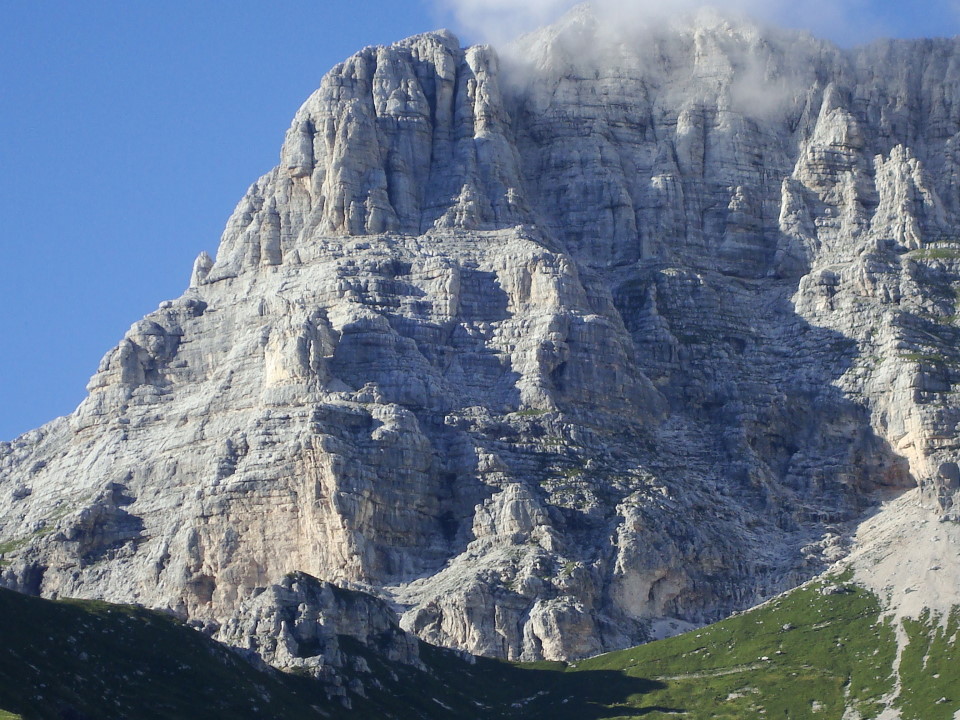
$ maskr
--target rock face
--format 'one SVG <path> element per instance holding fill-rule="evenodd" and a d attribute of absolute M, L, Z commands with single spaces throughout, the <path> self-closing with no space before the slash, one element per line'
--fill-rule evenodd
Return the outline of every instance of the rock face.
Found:
<path fill-rule="evenodd" d="M 419 657 L 419 644 L 416 638 L 400 629 L 396 615 L 387 604 L 365 593 L 348 590 L 318 580 L 304 573 L 290 573 L 280 582 L 241 602 L 234 615 L 218 628 L 214 637 L 224 643 L 250 652 L 254 658 L 289 672 L 305 673 L 322 681 L 329 695 L 347 698 L 347 689 L 344 685 L 344 670 L 350 671 L 349 689 L 356 693 L 366 693 L 362 677 L 369 683 L 379 682 L 356 647 L 342 648 L 343 637 L 348 638 L 386 662 L 426 669 Z"/>
<path fill-rule="evenodd" d="M 222 638 L 269 654 L 296 622 L 271 609 L 267 641 L 230 618 L 297 589 L 266 590 L 300 570 L 332 583 L 358 583 L 394 598 L 406 627 L 430 642 L 508 658 L 573 658 L 643 641 L 664 624 L 704 623 L 806 579 L 842 554 L 841 530 L 882 493 L 918 485 L 928 507 L 957 519 L 960 332 L 956 324 L 960 259 L 960 45 L 953 41 L 886 41 L 848 52 L 812 38 L 704 15 L 682 26 L 609 29 L 583 8 L 499 56 L 490 47 L 465 48 L 443 31 L 363 51 L 333 69 L 293 119 L 276 169 L 253 184 L 227 224 L 216 260 L 197 258 L 188 290 L 136 324 L 102 362 L 78 411 L 0 446 L 0 544 L 3 585 L 33 593 L 139 602 L 219 625 Z"/>

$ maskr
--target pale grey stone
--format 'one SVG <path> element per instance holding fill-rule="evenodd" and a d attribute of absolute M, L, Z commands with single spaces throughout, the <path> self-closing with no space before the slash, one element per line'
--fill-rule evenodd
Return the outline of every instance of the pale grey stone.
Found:
<path fill-rule="evenodd" d="M 403 627 L 434 643 L 506 658 L 571 658 L 640 642 L 662 627 L 707 622 L 802 581 L 843 555 L 842 530 L 882 493 L 917 485 L 931 510 L 956 518 L 960 365 L 956 291 L 960 284 L 960 56 L 956 41 L 883 41 L 847 52 L 815 38 L 702 15 L 694 24 L 613 30 L 582 11 L 520 41 L 500 57 L 489 47 L 462 48 L 450 33 L 432 33 L 360 52 L 330 72 L 292 120 L 277 168 L 253 184 L 228 222 L 214 263 L 198 257 L 187 293 L 138 322 L 101 363 L 77 412 L 0 446 L 0 498 L 0 542 L 15 541 L 0 570 L 4 585 L 31 592 L 139 602 L 226 627 L 287 573 L 304 571 L 327 582 L 359 584 L 398 603 Z"/>

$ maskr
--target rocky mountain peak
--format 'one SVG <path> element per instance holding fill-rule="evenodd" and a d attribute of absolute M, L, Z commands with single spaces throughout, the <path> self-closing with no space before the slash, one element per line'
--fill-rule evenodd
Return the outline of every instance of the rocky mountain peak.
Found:
<path fill-rule="evenodd" d="M 508 658 L 571 658 L 636 643 L 667 628 L 707 622 L 809 578 L 842 553 L 844 532 L 882 496 L 917 486 L 928 509 L 950 520 L 958 515 L 957 290 L 960 285 L 959 194 L 960 80 L 956 42 L 883 43 L 847 52 L 806 36 L 717 20 L 652 33 L 645 43 L 597 43 L 600 21 L 580 8 L 556 26 L 517 41 L 529 64 L 485 46 L 463 48 L 445 31 L 363 50 L 330 71 L 291 121 L 276 168 L 252 184 L 227 223 L 216 258 L 198 257 L 186 292 L 138 322 L 103 359 L 77 412 L 0 446 L 0 576 L 5 586 L 36 593 L 139 602 L 189 616 L 229 637 L 267 588 L 294 572 L 388 596 L 402 610 L 402 624 L 430 642 Z"/>

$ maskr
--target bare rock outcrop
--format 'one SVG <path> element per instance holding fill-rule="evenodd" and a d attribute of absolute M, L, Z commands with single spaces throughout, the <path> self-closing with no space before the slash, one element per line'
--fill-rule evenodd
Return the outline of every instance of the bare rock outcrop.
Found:
<path fill-rule="evenodd" d="M 664 625 L 707 622 L 809 578 L 837 558 L 836 538 L 878 495 L 917 486 L 929 510 L 953 520 L 960 512 L 957 290 L 960 286 L 960 139 L 960 46 L 954 41 L 885 41 L 847 52 L 807 36 L 704 14 L 682 25 L 611 29 L 583 8 L 501 54 L 488 47 L 464 48 L 446 31 L 364 50 L 332 70 L 292 120 L 278 167 L 253 184 L 228 221 L 216 259 L 197 258 L 187 292 L 139 321 L 103 360 L 78 411 L 0 446 L 0 579 L 27 592 L 144 602 L 256 639 L 252 648 L 288 663 L 305 615 L 284 611 L 305 589 L 277 581 L 296 572 L 389 595 L 402 613 L 402 626 L 433 643 L 508 658 L 573 658 L 643 641 Z M 251 637 L 232 619 L 242 610 L 267 619 Z M 316 602 L 340 611 L 338 591 L 324 584 Z"/>
<path fill-rule="evenodd" d="M 419 654 L 419 640 L 400 629 L 396 615 L 383 601 L 362 592 L 353 591 L 322 582 L 304 573 L 291 573 L 276 584 L 271 585 L 240 603 L 234 615 L 215 631 L 214 637 L 284 671 L 310 675 L 322 681 L 330 694 L 345 698 L 347 689 L 362 694 L 366 692 L 365 684 L 379 683 L 357 646 L 342 648 L 345 637 L 382 661 L 425 669 Z"/>

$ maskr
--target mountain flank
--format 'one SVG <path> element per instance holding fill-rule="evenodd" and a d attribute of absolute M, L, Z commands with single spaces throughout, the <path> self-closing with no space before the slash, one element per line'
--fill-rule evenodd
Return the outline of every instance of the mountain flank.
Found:
<path fill-rule="evenodd" d="M 186 292 L 137 322 L 101 362 L 77 411 L 0 446 L 0 585 L 30 595 L 139 605 L 177 617 L 206 635 L 326 687 L 333 698 L 364 697 L 351 683 L 371 642 L 394 673 L 431 673 L 429 645 L 488 659 L 571 664 L 538 669 L 593 687 L 580 673 L 606 660 L 579 661 L 722 620 L 791 589 L 838 621 L 832 650 L 810 635 L 808 667 L 814 703 L 852 713 L 913 712 L 910 698 L 937 686 L 911 659 L 921 633 L 934 657 L 951 647 L 957 579 L 953 538 L 958 520 L 960 396 L 960 44 L 954 40 L 882 41 L 848 51 L 808 36 L 703 12 L 681 23 L 612 28 L 585 6 L 500 52 L 486 46 L 464 48 L 445 30 L 363 50 L 330 71 L 291 121 L 275 168 L 252 185 L 228 221 L 216 257 L 198 256 Z M 742 666 L 761 675 L 731 690 L 734 712 L 750 713 L 781 656 L 802 652 L 771 626 L 768 634 L 707 650 L 722 664 L 661 663 L 637 649 L 637 679 L 667 684 L 634 691 L 628 666 L 615 666 L 621 706 L 637 693 L 667 709 L 703 701 L 687 681 Z M 778 613 L 775 603 L 755 610 L 761 627 Z M 811 580 L 831 568 L 842 580 Z M 513 668 L 477 660 L 473 668 Z"/>

